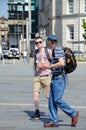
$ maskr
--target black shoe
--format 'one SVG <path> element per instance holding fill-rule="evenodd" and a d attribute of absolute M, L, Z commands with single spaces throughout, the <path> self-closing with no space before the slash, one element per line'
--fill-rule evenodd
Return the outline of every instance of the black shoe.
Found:
<path fill-rule="evenodd" d="M 40 115 L 36 113 L 30 118 L 33 119 L 39 119 L 40 117 Z"/>

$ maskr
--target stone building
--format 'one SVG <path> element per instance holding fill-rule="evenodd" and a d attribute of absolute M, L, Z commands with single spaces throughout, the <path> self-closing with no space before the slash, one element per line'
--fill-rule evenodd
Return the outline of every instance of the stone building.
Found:
<path fill-rule="evenodd" d="M 86 0 L 39 0 L 39 31 L 41 28 L 45 28 L 46 32 L 47 35 L 53 33 L 53 34 L 57 34 L 58 39 L 59 43 L 60 43 L 64 46 L 72 47 L 71 48 L 71 49 L 84 52 L 86 51 L 86 47 L 85 42 L 83 36 L 84 31 L 82 27 L 82 20 L 85 19 L 86 21 Z"/>
<path fill-rule="evenodd" d="M 0 44 L 2 47 L 2 44 L 6 44 L 8 40 L 8 21 L 5 17 L 1 16 L 3 17 L 0 17 Z"/>

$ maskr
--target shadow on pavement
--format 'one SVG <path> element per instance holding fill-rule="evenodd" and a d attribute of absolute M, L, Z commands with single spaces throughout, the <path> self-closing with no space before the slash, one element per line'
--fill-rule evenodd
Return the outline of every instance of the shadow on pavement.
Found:
<path fill-rule="evenodd" d="M 44 123 L 46 123 L 50 121 L 49 119 L 49 115 L 45 115 L 47 114 L 44 112 L 40 112 L 40 116 L 41 115 L 39 119 L 31 119 L 31 117 L 34 113 L 34 111 L 24 111 L 30 118 L 31 121 L 38 122 L 39 120 Z M 68 126 L 73 127 L 69 124 L 67 124 L 65 123 L 64 125 L 63 120 L 59 120 L 59 126 L 66 126 L 70 127 Z"/>
<path fill-rule="evenodd" d="M 48 122 L 49 120 L 48 114 L 47 116 L 45 112 L 40 112 L 40 118 L 38 119 L 31 119 L 31 117 L 34 113 L 34 111 L 24 111 L 30 118 L 30 120 L 35 121 L 39 120 L 43 122 L 44 124 L 44 122 Z"/>

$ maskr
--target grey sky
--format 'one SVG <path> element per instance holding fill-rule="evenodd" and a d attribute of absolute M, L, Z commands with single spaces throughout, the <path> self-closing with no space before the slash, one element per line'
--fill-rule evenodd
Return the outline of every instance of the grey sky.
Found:
<path fill-rule="evenodd" d="M 0 0 L 0 17 L 3 16 L 7 18 L 8 18 L 8 11 L 7 13 L 8 8 L 7 4 L 8 0 Z"/>

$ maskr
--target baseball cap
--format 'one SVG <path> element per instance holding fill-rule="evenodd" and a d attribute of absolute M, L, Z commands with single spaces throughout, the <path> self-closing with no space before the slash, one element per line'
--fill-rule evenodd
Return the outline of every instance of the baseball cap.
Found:
<path fill-rule="evenodd" d="M 53 41 L 57 41 L 57 36 L 52 34 L 48 36 L 47 40 Z"/>

